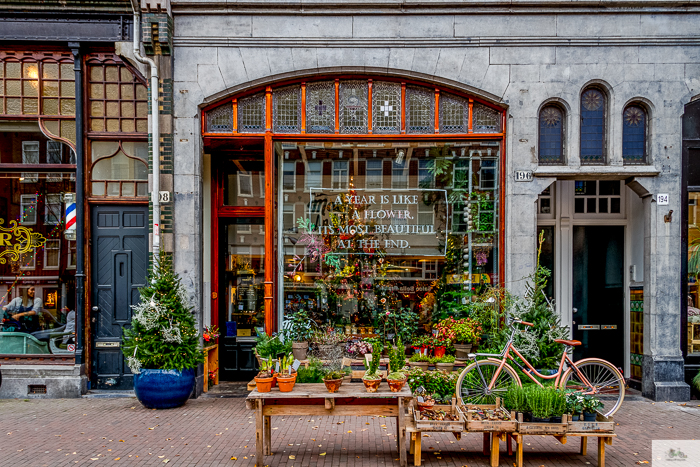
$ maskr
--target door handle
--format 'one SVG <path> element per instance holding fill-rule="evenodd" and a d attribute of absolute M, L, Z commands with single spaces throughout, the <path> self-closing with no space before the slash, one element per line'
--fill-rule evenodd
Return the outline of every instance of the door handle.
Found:
<path fill-rule="evenodd" d="M 95 312 L 99 311 L 99 307 L 97 306 L 93 306 L 92 309 L 93 312 Z"/>

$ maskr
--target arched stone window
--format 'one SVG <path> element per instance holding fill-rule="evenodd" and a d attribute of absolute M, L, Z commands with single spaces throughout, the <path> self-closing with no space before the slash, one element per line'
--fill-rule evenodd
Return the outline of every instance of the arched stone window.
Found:
<path fill-rule="evenodd" d="M 544 165 L 564 164 L 565 122 L 565 114 L 563 110 L 559 105 L 553 104 L 547 104 L 541 110 L 539 116 L 539 149 L 538 153 L 539 163 Z"/>
<path fill-rule="evenodd" d="M 605 93 L 599 89 L 594 87 L 584 90 L 581 97 L 580 159 L 582 164 L 604 164 L 606 160 L 606 117 L 607 99 Z"/>
<path fill-rule="evenodd" d="M 648 123 L 647 112 L 644 107 L 637 103 L 634 103 L 627 106 L 623 113 L 623 131 L 622 136 L 623 160 L 625 164 L 643 164 L 647 163 L 647 127 Z"/>

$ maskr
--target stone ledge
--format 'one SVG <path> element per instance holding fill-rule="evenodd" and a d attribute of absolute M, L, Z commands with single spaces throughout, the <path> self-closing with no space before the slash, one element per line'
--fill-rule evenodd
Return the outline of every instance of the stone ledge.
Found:
<path fill-rule="evenodd" d="M 2 386 L 0 386 L 0 398 L 74 398 L 79 397 L 87 391 L 87 378 L 84 373 L 84 367 L 80 365 L 21 365 L 3 364 L 0 368 L 2 372 Z M 29 392 L 29 386 L 45 386 L 46 394 L 33 394 Z"/>
<path fill-rule="evenodd" d="M 578 167 L 566 166 L 539 166 L 532 174 L 536 177 L 555 177 L 559 180 L 621 180 L 633 177 L 652 177 L 657 176 L 661 173 L 654 165 L 642 166 L 603 166 L 583 165 Z"/>

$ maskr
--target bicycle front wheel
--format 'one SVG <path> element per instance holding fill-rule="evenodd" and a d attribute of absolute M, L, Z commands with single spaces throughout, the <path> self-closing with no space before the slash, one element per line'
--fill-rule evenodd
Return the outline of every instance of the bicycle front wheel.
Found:
<path fill-rule="evenodd" d="M 604 360 L 596 358 L 588 358 L 574 363 L 576 368 L 569 368 L 562 379 L 560 389 L 572 389 L 581 393 L 594 395 L 604 404 L 600 412 L 607 417 L 613 415 L 620 407 L 624 398 L 625 390 L 625 382 L 623 377 L 617 369 L 610 363 Z"/>
<path fill-rule="evenodd" d="M 493 386 L 489 390 L 489 385 L 494 378 L 500 364 L 500 362 L 486 360 L 482 360 L 468 365 L 461 373 L 456 384 L 456 393 L 459 403 L 463 405 L 475 404 L 495 404 L 497 397 L 503 397 L 508 388 L 514 384 L 521 385 L 520 380 L 514 370 L 508 365 L 504 365 L 494 382 Z"/>

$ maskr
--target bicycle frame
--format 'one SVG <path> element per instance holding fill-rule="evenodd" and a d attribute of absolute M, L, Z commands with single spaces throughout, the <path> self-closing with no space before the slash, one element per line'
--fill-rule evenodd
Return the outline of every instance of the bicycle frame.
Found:
<path fill-rule="evenodd" d="M 541 387 L 543 387 L 542 383 L 536 379 L 533 373 L 539 378 L 547 380 L 550 379 L 555 379 L 554 383 L 555 387 L 559 387 L 565 368 L 564 368 L 565 363 L 574 370 L 581 381 L 589 388 L 593 386 L 578 369 L 573 362 L 568 356 L 568 352 L 565 350 L 562 355 L 558 369 L 556 373 L 552 375 L 544 375 L 539 373 L 529 362 L 515 347 L 513 343 L 516 329 L 511 326 L 512 331 L 509 339 L 503 351 L 499 354 L 491 354 L 479 353 L 473 354 L 472 359 L 476 362 L 476 357 L 480 356 L 487 357 L 496 357 L 500 358 L 500 363 L 487 387 L 491 391 L 507 360 L 511 361 L 533 381 Z M 520 358 L 527 367 L 527 369 L 522 366 L 511 354 L 511 350 L 516 356 Z M 486 381 L 479 366 L 476 366 L 483 383 L 486 385 Z M 588 394 L 587 391 L 582 394 Z"/>

